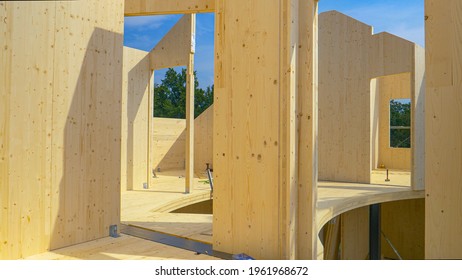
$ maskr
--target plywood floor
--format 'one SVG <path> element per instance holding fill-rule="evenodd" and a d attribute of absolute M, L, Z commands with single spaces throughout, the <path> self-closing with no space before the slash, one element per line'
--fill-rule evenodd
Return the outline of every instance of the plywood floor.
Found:
<path fill-rule="evenodd" d="M 190 204 L 211 199 L 210 186 L 199 179 L 195 179 L 195 191 L 191 194 L 184 194 L 184 179 L 181 171 L 172 171 L 159 174 L 154 188 L 149 190 L 128 191 L 122 192 L 122 223 L 135 225 L 153 230 L 207 243 L 212 243 L 212 215 L 204 214 L 191 214 L 169 213 L 171 211 Z M 389 175 L 391 182 L 385 182 L 385 170 L 376 170 L 372 172 L 372 184 L 365 184 L 330 182 L 319 182 L 318 189 L 318 198 L 316 218 L 318 228 L 337 215 L 352 209 L 371 204 L 403 199 L 420 198 L 424 196 L 424 191 L 412 191 L 410 187 L 410 172 L 391 171 Z M 125 235 L 118 238 L 106 238 L 45 253 L 28 258 L 31 259 L 162 259 L 215 259 L 211 256 L 197 255 L 192 252 Z"/>
<path fill-rule="evenodd" d="M 132 191 L 122 193 L 122 223 L 133 225 L 149 229 L 211 244 L 212 240 L 212 215 L 204 214 L 181 214 L 169 212 L 180 207 L 197 202 L 206 200 L 211 198 L 209 186 L 197 178 L 195 182 L 196 191 L 191 194 L 184 194 L 184 180 L 181 176 L 183 171 L 171 171 L 167 173 L 159 174 L 154 190 Z M 320 227 L 326 222 L 340 213 L 369 204 L 409 198 L 423 197 L 423 192 L 415 192 L 410 189 L 410 172 L 402 171 L 389 171 L 390 182 L 386 182 L 386 170 L 373 170 L 372 175 L 372 184 L 364 184 L 329 182 L 319 182 L 317 212 L 317 222 Z"/>
<path fill-rule="evenodd" d="M 195 178 L 193 192 L 189 194 L 184 193 L 184 170 L 175 170 L 157 173 L 158 178 L 154 179 L 154 185 L 153 189 L 129 191 L 122 192 L 121 221 L 124 224 L 137 226 L 156 231 L 186 238 L 211 244 L 212 240 L 211 232 L 212 230 L 212 215 L 206 214 L 194 214 L 168 213 L 174 210 L 191 204 L 211 199 L 210 185 L 202 179 Z"/>
<path fill-rule="evenodd" d="M 371 183 L 374 184 L 384 185 L 399 186 L 411 186 L 411 172 L 407 171 L 391 170 L 390 169 L 388 179 L 391 181 L 385 181 L 386 177 L 386 170 L 382 169 L 376 169 L 378 170 L 373 170 L 371 173 Z"/>
<path fill-rule="evenodd" d="M 408 199 L 424 198 L 424 191 L 413 191 L 410 186 L 410 173 L 402 171 L 390 171 L 389 176 L 390 182 L 385 182 L 386 174 L 386 170 L 375 170 L 372 174 L 372 180 L 373 184 L 347 183 L 337 182 L 319 182 L 318 187 L 318 195 L 316 221 L 319 229 L 332 218 L 340 214 L 353 209 L 373 204 Z"/>
<path fill-rule="evenodd" d="M 118 238 L 113 238 L 109 237 L 68 247 L 50 252 L 44 253 L 27 258 L 30 260 L 169 260 L 216 260 L 216 258 L 206 255 L 198 255 L 194 252 L 185 250 L 138 238 L 124 235 Z"/>

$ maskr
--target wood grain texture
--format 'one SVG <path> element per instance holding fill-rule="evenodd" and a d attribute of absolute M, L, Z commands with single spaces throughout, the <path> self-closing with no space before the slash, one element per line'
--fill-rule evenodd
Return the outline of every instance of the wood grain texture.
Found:
<path fill-rule="evenodd" d="M 379 129 L 379 111 L 388 106 L 379 95 L 380 85 L 375 78 L 402 73 L 410 73 L 409 86 L 411 90 L 410 98 L 416 115 L 412 117 L 412 121 L 416 128 L 412 134 L 411 141 L 416 147 L 416 156 L 411 165 L 399 164 L 400 167 L 406 166 L 413 170 L 416 185 L 414 189 L 419 190 L 423 189 L 423 168 L 421 162 L 423 158 L 422 150 L 424 143 L 421 137 L 423 130 L 422 108 L 423 103 L 421 98 L 424 68 L 422 64 L 422 52 L 417 53 L 417 46 L 413 43 L 385 32 L 373 35 L 371 27 L 338 12 L 334 11 L 320 14 L 320 49 L 319 54 L 321 63 L 319 67 L 320 78 L 319 87 L 319 124 L 321 128 L 319 132 L 319 177 L 324 180 L 370 183 L 370 171 L 378 167 L 380 155 L 379 140 L 384 138 Z M 402 160 L 409 161 L 410 154 Z"/>
<path fill-rule="evenodd" d="M 296 258 L 301 259 L 315 259 L 317 254 L 318 242 L 317 238 L 318 230 L 316 223 L 316 216 L 318 169 L 318 70 L 318 29 L 318 10 L 317 1 L 300 1 L 299 6 L 299 37 L 298 90 L 297 113 L 298 147 L 298 198 L 298 210 L 296 222 L 297 238 L 297 242 L 295 245 L 297 249 Z"/>
<path fill-rule="evenodd" d="M 430 259 L 462 259 L 462 242 L 460 237 L 462 232 L 462 203 L 462 177 L 460 176 L 462 168 L 462 144 L 461 140 L 462 122 L 462 102 L 460 93 L 462 89 L 462 28 L 461 16 L 462 12 L 462 2 L 454 0 L 446 1 L 425 0 L 426 24 L 426 80 L 425 107 L 425 182 L 426 188 L 425 223 L 425 258 Z"/>
<path fill-rule="evenodd" d="M 370 77 L 377 77 L 397 74 L 407 72 L 413 72 L 414 65 L 414 52 L 415 44 L 395 35 L 385 32 L 372 35 L 371 48 L 369 52 L 370 62 Z"/>
<path fill-rule="evenodd" d="M 142 239 L 126 235 L 123 235 L 116 239 L 108 237 L 52 251 L 32 256 L 26 260 L 213 260 L 217 258 L 202 254 L 197 254 L 194 252 L 181 249 Z"/>
<path fill-rule="evenodd" d="M 153 120 L 152 143 L 151 143 L 154 155 L 152 168 L 154 168 L 156 172 L 160 169 L 160 171 L 185 169 L 185 144 L 186 146 L 185 135 L 186 121 L 183 119 L 155 118 Z"/>
<path fill-rule="evenodd" d="M 424 259 L 425 243 L 424 232 L 425 234 L 425 199 L 415 199 L 391 202 L 383 203 L 381 207 L 381 228 L 383 233 L 390 241 L 404 260 L 420 260 Z M 383 258 L 388 259 L 399 259 L 391 247 L 382 235 L 381 247 Z"/>
<path fill-rule="evenodd" d="M 384 166 L 388 169 L 411 170 L 411 148 L 396 148 L 390 147 L 390 101 L 396 99 L 411 99 L 411 78 L 410 73 L 403 73 L 394 75 L 382 76 L 377 79 L 378 84 L 379 102 L 379 138 L 378 161 L 378 166 Z"/>
<path fill-rule="evenodd" d="M 367 206 L 351 210 L 341 215 L 341 260 L 364 260 L 368 259 L 369 251 L 369 206 Z"/>
<path fill-rule="evenodd" d="M 194 167 L 196 176 L 203 178 L 207 177 L 205 170 L 206 168 L 206 163 L 209 163 L 211 168 L 213 168 L 213 104 L 194 120 L 194 124 L 195 128 L 194 145 Z"/>
<path fill-rule="evenodd" d="M 194 120 L 195 118 L 194 113 L 195 87 L 194 64 L 195 42 L 196 20 L 196 15 L 194 14 L 189 15 L 189 29 L 185 36 L 189 36 L 189 43 L 187 46 L 189 47 L 188 58 L 186 73 L 186 107 L 185 111 L 186 117 L 186 128 L 185 132 L 186 136 L 185 151 L 185 192 L 190 194 L 193 190 L 194 166 Z"/>
<path fill-rule="evenodd" d="M 214 12 L 215 2 L 214 0 L 125 0 L 125 16 L 159 15 L 172 14 L 182 14 L 201 13 Z"/>
<path fill-rule="evenodd" d="M 243 252 L 260 259 L 285 259 L 298 258 L 297 244 L 308 244 L 306 254 L 311 254 L 311 219 L 306 222 L 303 235 L 298 235 L 299 209 L 313 207 L 313 195 L 305 197 L 303 206 L 298 202 L 299 136 L 297 114 L 305 116 L 310 123 L 315 121 L 313 96 L 315 92 L 314 79 L 306 81 L 310 86 L 298 82 L 297 77 L 302 73 L 310 77 L 306 69 L 313 69 L 314 45 L 316 32 L 312 24 L 307 24 L 306 39 L 300 40 L 299 32 L 301 24 L 315 21 L 316 2 L 312 1 L 221 1 L 216 1 L 216 43 L 214 126 L 214 174 L 216 187 L 214 191 L 214 248 L 231 253 Z M 308 151 L 304 169 L 308 172 L 313 171 L 315 127 L 307 126 L 305 145 Z M 307 195 L 312 193 L 315 175 L 314 171 L 301 185 Z M 306 97 L 309 106 L 298 106 L 302 96 Z M 306 8 L 299 14 L 299 6 Z M 299 45 L 303 55 L 297 53 Z"/>
<path fill-rule="evenodd" d="M 425 60 L 425 49 L 417 45 L 416 44 L 415 49 L 414 78 L 413 98 L 411 100 L 413 113 L 411 115 L 411 130 L 412 138 L 411 136 L 412 154 L 412 187 L 416 190 L 425 190 L 425 94 L 426 90 L 425 81 L 426 77 Z"/>
<path fill-rule="evenodd" d="M 2 157 L 1 174 L 2 210 L 1 249 L 0 258 L 17 258 L 24 257 L 51 249 L 107 236 L 109 224 L 118 224 L 120 204 L 120 150 L 122 74 L 122 59 L 123 1 L 43 3 L 39 2 L 1 2 L 0 11 L 3 22 L 1 29 L 2 52 L 1 57 L 2 111 L 1 133 Z"/>
<path fill-rule="evenodd" d="M 124 191 L 121 198 L 122 202 L 121 223 L 135 225 L 153 230 L 184 237 L 193 238 L 211 243 L 212 216 L 210 215 L 201 216 L 196 219 L 193 214 L 187 215 L 179 213 L 171 214 L 169 213 L 199 202 L 210 201 L 212 198 L 209 185 L 204 183 L 197 178 L 194 178 L 194 192 L 190 194 L 184 193 L 185 178 L 185 174 L 184 170 L 171 170 L 157 173 L 157 177 L 153 179 L 154 183 L 152 188 L 145 190 Z M 207 231 L 207 234 L 201 234 Z"/>
<path fill-rule="evenodd" d="M 1 86 L 0 125 L 0 212 L 0 259 L 15 259 L 44 251 L 49 248 L 50 230 L 51 152 L 52 113 L 53 69 L 54 50 L 51 46 L 55 39 L 54 25 L 55 3 L 38 3 L 34 6 L 16 2 L 1 2 L 0 7 L 0 17 L 3 23 L 0 29 L 1 52 L 0 57 L 0 82 Z M 34 50 L 29 49 L 33 44 Z"/>
<path fill-rule="evenodd" d="M 195 44 L 195 15 L 184 15 L 149 53 L 151 64 L 151 69 L 156 70 L 166 68 L 189 65 L 190 55 L 193 49 L 194 49 L 193 44 Z"/>
<path fill-rule="evenodd" d="M 143 184 L 148 182 L 149 171 L 148 156 L 148 118 L 152 118 L 152 113 L 149 112 L 148 107 L 149 94 L 152 90 L 149 83 L 151 74 L 148 53 L 140 50 L 124 47 L 123 68 L 123 78 L 122 115 L 122 132 L 121 157 L 122 166 L 121 171 L 122 185 L 122 190 L 143 189 Z"/>
<path fill-rule="evenodd" d="M 370 123 L 371 111 L 370 76 L 368 75 L 370 62 L 369 51 L 372 38 L 372 27 L 340 13 L 334 11 L 319 14 L 319 141 L 319 180 L 327 180 L 369 183 L 371 167 L 371 127 Z"/>
<path fill-rule="evenodd" d="M 279 231 L 280 218 L 279 199 L 279 155 L 279 112 L 279 1 L 223 1 L 216 1 L 216 50 L 214 120 L 214 173 L 216 187 L 214 193 L 214 249 L 232 253 L 244 252 L 256 258 L 281 258 L 280 249 L 281 243 Z M 235 28 L 226 28 L 231 25 Z"/>
<path fill-rule="evenodd" d="M 336 182 L 320 182 L 318 191 L 317 220 L 316 220 L 318 228 L 322 228 L 328 221 L 338 215 L 354 209 L 373 204 L 402 200 L 424 198 L 424 191 L 414 191 L 409 187 L 372 184 L 346 183 Z"/>
<path fill-rule="evenodd" d="M 121 112 L 123 52 L 123 1 L 100 1 L 98 2 L 68 2 L 57 4 L 56 11 L 54 73 L 52 156 L 52 228 L 51 249 L 58 248 L 107 236 L 110 224 L 118 224 L 120 217 L 120 202 Z"/>

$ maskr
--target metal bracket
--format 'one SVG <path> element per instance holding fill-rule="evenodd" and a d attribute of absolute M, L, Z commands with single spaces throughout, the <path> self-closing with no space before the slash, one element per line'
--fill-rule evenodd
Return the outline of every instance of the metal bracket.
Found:
<path fill-rule="evenodd" d="M 117 225 L 110 225 L 109 228 L 109 236 L 115 238 L 120 237 L 120 235 L 118 233 L 118 229 Z"/>
<path fill-rule="evenodd" d="M 211 172 L 213 171 L 210 167 L 209 163 L 206 163 L 206 171 L 209 181 L 211 189 L 212 193 L 213 191 L 213 177 Z"/>

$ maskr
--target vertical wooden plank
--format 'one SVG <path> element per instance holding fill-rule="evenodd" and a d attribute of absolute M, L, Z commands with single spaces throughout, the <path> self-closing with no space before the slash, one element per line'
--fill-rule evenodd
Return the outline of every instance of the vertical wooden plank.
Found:
<path fill-rule="evenodd" d="M 214 36 L 215 48 L 215 55 L 214 62 L 215 66 L 214 87 L 214 109 L 213 138 L 213 161 L 215 166 L 214 171 L 214 184 L 215 188 L 214 192 L 213 221 L 213 245 L 215 249 L 227 252 L 234 252 L 233 231 L 233 223 L 236 213 L 232 212 L 232 207 L 236 199 L 233 194 L 233 188 L 227 185 L 232 175 L 225 167 L 222 172 L 218 166 L 228 167 L 228 157 L 225 156 L 228 151 L 228 140 L 231 136 L 230 126 L 231 118 L 227 118 L 231 112 L 231 103 L 227 98 L 226 85 L 229 78 L 228 69 L 225 60 L 230 56 L 228 48 L 226 36 L 228 31 L 225 27 L 226 20 L 225 9 L 225 0 L 216 0 L 215 21 L 215 32 Z M 240 25 L 239 18 L 235 25 Z M 220 144 L 216 141 L 220 138 Z"/>
<path fill-rule="evenodd" d="M 425 93 L 426 89 L 425 82 L 425 49 L 417 45 L 416 44 L 414 54 L 414 69 L 413 74 L 414 82 L 412 104 L 413 111 L 411 112 L 412 120 L 411 128 L 412 130 L 412 168 L 413 166 L 412 172 L 411 185 L 414 190 L 423 190 L 425 187 Z"/>
<path fill-rule="evenodd" d="M 462 102 L 460 93 L 462 89 L 462 23 L 461 19 L 462 9 L 462 2 L 455 0 L 445 1 L 425 0 L 426 22 L 426 74 L 425 113 L 425 182 L 426 188 L 425 223 L 425 258 L 430 259 L 462 259 L 462 241 L 460 237 L 462 230 L 462 203 L 462 177 L 460 176 L 462 168 L 462 144 L 461 140 L 462 122 Z"/>
<path fill-rule="evenodd" d="M 379 86 L 380 84 L 378 78 L 372 78 L 370 82 L 371 104 L 370 103 L 371 117 L 371 124 L 370 122 L 371 128 L 370 127 L 371 135 L 371 170 L 378 168 L 379 164 L 379 120 L 380 122 L 379 114 L 381 106 L 380 99 L 380 95 Z"/>
<path fill-rule="evenodd" d="M 311 0 L 295 1 L 220 1 L 216 1 L 216 64 L 214 116 L 214 169 L 215 173 L 214 210 L 214 247 L 218 250 L 233 252 L 244 252 L 261 259 L 298 258 L 297 246 L 306 241 L 311 255 L 312 217 L 304 224 L 299 222 L 299 213 L 306 215 L 313 207 L 312 192 L 315 174 L 313 165 L 315 130 L 313 111 L 316 105 L 312 100 L 315 92 L 313 66 L 315 53 L 314 46 L 316 2 Z M 300 135 L 297 118 L 301 109 L 308 120 L 305 143 L 308 157 L 302 167 L 311 177 L 303 179 L 303 186 L 298 185 L 299 155 Z M 302 33 L 308 37 L 301 45 L 299 32 L 302 23 L 311 23 Z M 299 204 L 299 189 L 303 189 L 309 197 L 302 197 L 303 205 Z M 305 97 L 309 99 L 299 110 L 298 103 Z M 309 79 L 306 83 L 299 83 L 300 76 Z M 307 11 L 299 13 L 298 7 L 307 7 Z M 300 226 L 305 227 L 299 236 Z M 308 17 L 302 20 L 301 15 Z M 298 55 L 303 53 L 303 59 Z"/>
<path fill-rule="evenodd" d="M 154 185 L 154 179 L 155 169 L 154 162 L 155 150 L 153 144 L 153 133 L 155 125 L 154 118 L 154 77 L 154 71 L 150 71 L 149 74 L 148 97 L 148 110 L 147 114 L 148 122 L 148 132 L 147 155 L 147 165 L 148 187 L 153 189 Z"/>
<path fill-rule="evenodd" d="M 299 8 L 299 41 L 298 50 L 299 54 L 297 79 L 298 87 L 297 129 L 296 134 L 298 138 L 298 196 L 296 201 L 298 204 L 297 230 L 296 255 L 296 259 L 317 259 L 317 253 L 318 239 L 317 235 L 319 230 L 316 227 L 315 213 L 317 198 L 318 166 L 318 63 L 318 10 L 317 1 L 300 1 Z"/>
<path fill-rule="evenodd" d="M 298 55 L 297 48 L 299 45 L 299 30 L 298 19 L 299 1 L 286 0 L 281 2 L 280 21 L 281 19 L 280 29 L 281 38 L 280 45 L 280 92 L 287 93 L 278 95 L 280 99 L 279 110 L 280 117 L 279 121 L 280 141 L 279 145 L 280 149 L 279 175 L 280 193 L 281 197 L 280 202 L 280 217 L 281 221 L 280 234 L 282 240 L 281 249 L 281 258 L 286 259 L 294 259 L 297 253 L 296 242 L 298 212 L 297 211 L 297 203 L 290 203 L 298 199 L 298 190 L 297 186 L 298 178 L 298 168 L 297 163 L 298 149 L 298 141 L 295 137 L 297 105 L 296 94 L 298 68 Z"/>
<path fill-rule="evenodd" d="M 279 168 L 279 104 L 280 70 L 279 65 L 280 1 L 217 1 L 216 28 L 217 35 L 216 44 L 216 76 L 215 85 L 216 93 L 214 105 L 215 114 L 214 123 L 217 133 L 214 142 L 215 181 L 214 200 L 214 247 L 220 250 L 236 253 L 244 252 L 256 258 L 280 258 L 281 243 L 279 230 L 280 218 L 283 214 L 280 209 Z"/>
<path fill-rule="evenodd" d="M 195 14 L 192 14 L 190 20 L 190 34 L 191 38 L 190 42 L 190 51 L 188 63 L 187 68 L 186 91 L 186 137 L 185 158 L 186 162 L 185 171 L 185 192 L 190 194 L 193 190 L 194 168 L 194 93 L 195 88 L 194 69 L 195 38 L 196 18 Z"/>
<path fill-rule="evenodd" d="M 12 45 L 11 39 L 12 35 L 11 30 L 11 7 L 12 3 L 0 2 L 0 21 L 5 23 L 0 25 L 0 37 L 3 43 L 0 46 L 2 50 L 0 53 L 0 121 L 0 226 L 0 259 L 14 258 L 8 255 L 9 239 L 8 241 L 9 219 L 9 175 L 9 137 L 10 125 L 9 121 L 10 109 L 11 75 L 11 67 Z"/>
<path fill-rule="evenodd" d="M 149 57 L 147 52 L 126 47 L 124 47 L 124 86 L 123 93 L 126 103 L 124 109 L 123 118 L 126 123 L 126 128 L 123 132 L 122 150 L 127 154 L 123 155 L 126 159 L 122 162 L 126 170 L 126 187 L 131 190 L 139 190 L 144 188 L 144 184 L 148 183 L 149 174 L 148 159 L 148 151 L 149 102 L 149 84 L 151 77 L 150 62 Z"/>

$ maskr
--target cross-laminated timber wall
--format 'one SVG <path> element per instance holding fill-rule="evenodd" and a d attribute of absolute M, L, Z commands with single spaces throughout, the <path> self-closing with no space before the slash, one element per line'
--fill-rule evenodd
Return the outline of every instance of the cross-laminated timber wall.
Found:
<path fill-rule="evenodd" d="M 425 0 L 426 24 L 426 84 L 427 88 L 426 103 L 426 139 L 425 159 L 426 171 L 425 176 L 426 184 L 425 227 L 425 254 L 427 259 L 462 259 L 462 174 L 462 52 L 462 24 L 461 20 L 462 10 L 462 2 L 458 0 L 439 1 L 435 0 Z"/>
<path fill-rule="evenodd" d="M 385 89 L 384 84 L 387 80 L 379 77 L 405 73 L 410 75 L 409 84 L 406 91 L 412 101 L 412 148 L 414 156 L 412 160 L 412 186 L 416 189 L 423 189 L 424 166 L 423 162 L 424 106 L 423 100 L 424 96 L 424 53 L 422 48 L 411 42 L 388 33 L 372 34 L 372 27 L 336 11 L 319 14 L 319 154 L 319 179 L 323 180 L 370 183 L 371 170 L 376 168 L 380 157 L 388 154 L 386 149 L 379 149 L 378 142 L 385 142 L 384 136 L 379 134 L 379 110 L 388 104 L 380 104 L 381 97 L 380 88 Z M 395 166 L 404 166 L 400 162 Z"/>
<path fill-rule="evenodd" d="M 316 41 L 317 1 L 308 0 L 272 1 L 263 0 L 247 1 L 234 1 L 218 0 L 215 5 L 216 17 L 216 32 L 214 124 L 214 218 L 213 227 L 214 249 L 235 253 L 246 253 L 260 259 L 314 259 L 317 244 L 314 223 L 314 209 L 316 202 L 316 159 L 315 134 L 317 121 L 316 116 Z"/>
<path fill-rule="evenodd" d="M 109 225 L 119 223 L 120 193 L 120 161 L 123 23 L 123 0 L 105 0 L 99 1 L 40 2 L 36 1 L 0 1 L 0 40 L 2 47 L 0 56 L 0 259 L 16 259 L 45 251 L 102 237 L 109 235 Z"/>

